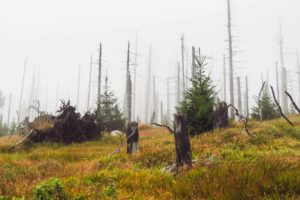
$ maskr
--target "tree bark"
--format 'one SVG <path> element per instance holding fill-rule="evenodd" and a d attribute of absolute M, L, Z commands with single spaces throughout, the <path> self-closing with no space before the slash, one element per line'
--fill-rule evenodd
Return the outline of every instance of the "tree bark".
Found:
<path fill-rule="evenodd" d="M 179 113 L 180 114 L 175 114 L 174 118 L 175 118 L 174 130 L 174 134 L 176 150 L 176 158 L 177 168 L 182 166 L 185 167 L 191 167 L 192 163 L 192 156 L 189 138 L 187 132 L 187 116 L 183 114 Z"/>
<path fill-rule="evenodd" d="M 223 128 L 228 127 L 228 110 L 226 102 L 218 102 L 216 106 L 215 107 L 213 114 L 213 125 L 214 129 L 217 128 Z"/>
<path fill-rule="evenodd" d="M 131 154 L 137 151 L 138 150 L 139 134 L 138 127 L 138 123 L 136 122 L 130 122 L 132 123 L 128 123 L 126 131 L 127 147 L 127 154 Z"/>

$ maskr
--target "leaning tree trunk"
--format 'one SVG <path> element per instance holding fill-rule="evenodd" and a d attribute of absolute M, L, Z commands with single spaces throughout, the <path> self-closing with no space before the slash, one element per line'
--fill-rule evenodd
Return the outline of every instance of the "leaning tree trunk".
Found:
<path fill-rule="evenodd" d="M 187 167 L 191 167 L 192 163 L 192 157 L 190 143 L 189 138 L 187 132 L 187 116 L 183 114 L 179 113 L 180 114 L 175 114 L 174 119 L 175 117 L 174 132 L 176 151 L 176 158 L 177 168 L 181 166 Z"/>
<path fill-rule="evenodd" d="M 139 134 L 138 127 L 138 123 L 136 122 L 129 122 L 126 129 L 127 147 L 127 154 L 131 154 L 137 151 L 138 150 Z"/>
<path fill-rule="evenodd" d="M 228 110 L 226 102 L 218 102 L 214 108 L 213 117 L 213 125 L 214 129 L 217 128 L 223 128 L 228 127 Z"/>

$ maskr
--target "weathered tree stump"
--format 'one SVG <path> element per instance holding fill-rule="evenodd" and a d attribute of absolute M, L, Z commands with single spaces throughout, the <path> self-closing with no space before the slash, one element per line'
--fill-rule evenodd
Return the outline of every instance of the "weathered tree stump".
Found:
<path fill-rule="evenodd" d="M 176 150 L 176 160 L 177 168 L 182 166 L 184 167 L 188 167 L 188 168 L 192 166 L 192 157 L 190 143 L 189 138 L 187 132 L 187 116 L 183 114 L 179 113 L 174 115 L 175 122 L 174 125 L 174 134 Z"/>
<path fill-rule="evenodd" d="M 228 108 L 226 102 L 219 102 L 215 105 L 213 115 L 213 128 L 223 128 L 228 127 Z"/>
<path fill-rule="evenodd" d="M 138 150 L 139 134 L 138 127 L 138 123 L 136 122 L 129 122 L 126 129 L 127 147 L 127 153 L 130 154 L 131 154 L 137 151 Z"/>

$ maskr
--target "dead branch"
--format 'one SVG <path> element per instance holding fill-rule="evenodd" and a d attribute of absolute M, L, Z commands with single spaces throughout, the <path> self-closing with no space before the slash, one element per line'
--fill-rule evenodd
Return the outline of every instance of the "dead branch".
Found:
<path fill-rule="evenodd" d="M 240 120 L 244 122 L 244 129 L 248 136 L 253 137 L 254 137 L 254 135 L 250 134 L 248 127 L 248 118 L 241 115 L 236 107 L 231 104 L 230 105 L 229 103 L 228 108 L 230 107 L 234 109 L 235 113 L 235 115 L 239 117 Z"/>
<path fill-rule="evenodd" d="M 36 130 L 35 129 L 31 129 L 29 133 L 18 142 L 12 147 L 11 147 L 10 151 L 11 151 L 17 147 L 19 145 L 25 142 L 26 142 L 26 141 L 32 134 L 36 132 Z"/>
<path fill-rule="evenodd" d="M 174 134 L 174 130 L 172 130 L 169 126 L 165 125 L 163 125 L 156 123 L 151 123 L 154 125 L 161 127 L 167 128 L 170 133 Z"/>
<path fill-rule="evenodd" d="M 274 100 L 278 108 L 281 115 L 290 125 L 294 127 L 294 125 L 283 113 L 281 107 L 278 102 L 275 96 L 274 90 L 272 86 L 270 86 Z"/>
<path fill-rule="evenodd" d="M 300 115 L 300 109 L 299 108 L 294 101 L 291 95 L 286 91 L 285 92 L 285 93 L 290 99 L 292 103 L 292 104 L 294 107 L 298 112 Z"/>

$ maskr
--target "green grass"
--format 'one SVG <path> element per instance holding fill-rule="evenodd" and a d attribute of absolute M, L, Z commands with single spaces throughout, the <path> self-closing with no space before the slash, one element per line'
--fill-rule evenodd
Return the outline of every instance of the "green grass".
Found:
<path fill-rule="evenodd" d="M 105 136 L 102 140 L 65 146 L 56 144 L 50 144 L 36 145 L 29 149 L 8 152 L 15 138 L 8 142 L 7 138 L 0 138 L 0 195 L 0 199 L 22 198 L 27 199 L 39 199 L 36 192 L 41 188 L 47 192 L 52 192 L 53 180 L 61 193 L 69 199 L 186 199 L 290 199 L 300 199 L 300 129 L 298 125 L 300 121 L 299 117 L 290 117 L 297 126 L 292 128 L 282 120 L 267 121 L 262 123 L 253 121 L 249 124 L 251 133 L 255 135 L 254 139 L 247 136 L 243 131 L 242 124 L 236 123 L 231 125 L 231 128 L 217 130 L 213 133 L 209 133 L 191 138 L 191 143 L 194 162 L 191 170 L 182 170 L 176 175 L 163 172 L 162 168 L 175 159 L 174 138 L 163 129 L 157 129 L 144 126 L 141 131 L 140 151 L 130 156 L 126 155 L 125 145 L 120 153 L 110 156 L 120 142 L 120 137 Z"/>

